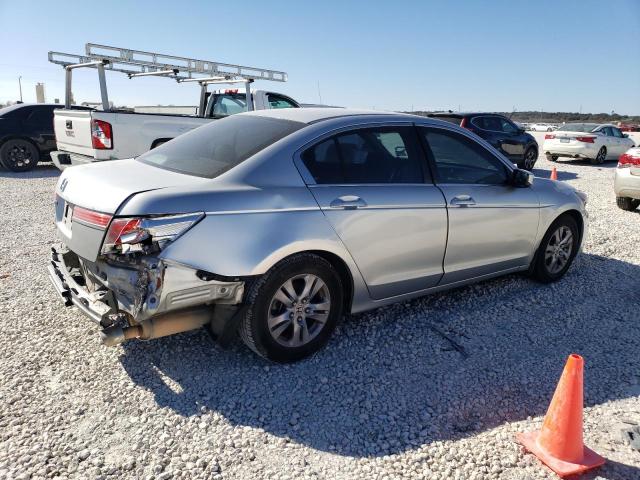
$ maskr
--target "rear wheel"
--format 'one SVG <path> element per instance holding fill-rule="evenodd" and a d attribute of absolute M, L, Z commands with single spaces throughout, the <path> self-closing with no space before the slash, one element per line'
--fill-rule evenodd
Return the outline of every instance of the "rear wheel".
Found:
<path fill-rule="evenodd" d="M 617 205 L 621 209 L 628 211 L 632 211 L 636 209 L 640 204 L 640 200 L 634 199 L 627 197 L 616 197 Z"/>
<path fill-rule="evenodd" d="M 543 283 L 550 283 L 558 280 L 564 275 L 571 265 L 577 253 L 579 244 L 579 231 L 575 220 L 568 215 L 562 215 L 551 225 L 543 238 L 533 262 L 531 271 L 534 278 Z"/>
<path fill-rule="evenodd" d="M 537 160 L 538 154 L 537 150 L 533 147 L 526 150 L 523 160 L 519 166 L 519 168 L 523 168 L 529 171 L 532 170 Z"/>
<path fill-rule="evenodd" d="M 602 164 L 606 160 L 607 152 L 606 147 L 602 146 L 604 147 L 601 147 L 596 157 L 597 158 L 591 159 L 591 163 L 594 164 Z"/>
<path fill-rule="evenodd" d="M 249 307 L 239 326 L 239 333 L 246 345 L 259 355 L 273 361 L 283 363 L 297 361 L 314 353 L 325 345 L 342 315 L 343 297 L 343 289 L 340 276 L 330 263 L 315 254 L 298 254 L 282 261 L 249 287 L 246 300 Z"/>
<path fill-rule="evenodd" d="M 14 172 L 22 172 L 32 170 L 37 164 L 40 158 L 38 149 L 29 141 L 20 139 L 12 139 L 4 143 L 0 148 L 0 161 L 3 167 Z"/>
<path fill-rule="evenodd" d="M 554 155 L 546 155 L 547 160 L 553 162 L 557 162 L 558 158 L 558 156 Z"/>

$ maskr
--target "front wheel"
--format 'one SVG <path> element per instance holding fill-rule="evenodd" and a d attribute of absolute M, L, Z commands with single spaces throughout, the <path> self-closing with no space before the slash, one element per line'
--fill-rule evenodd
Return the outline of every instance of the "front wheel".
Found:
<path fill-rule="evenodd" d="M 634 199 L 627 197 L 617 197 L 616 199 L 618 207 L 626 211 L 634 211 L 640 204 L 640 200 Z"/>
<path fill-rule="evenodd" d="M 533 262 L 531 272 L 534 278 L 543 283 L 549 283 L 557 281 L 564 275 L 571 265 L 577 253 L 579 245 L 579 231 L 575 220 L 568 215 L 562 215 L 551 225 L 543 238 Z"/>
<path fill-rule="evenodd" d="M 607 152 L 606 147 L 602 146 L 604 147 L 601 147 L 595 159 L 591 159 L 591 163 L 594 164 L 602 164 L 606 160 Z"/>
<path fill-rule="evenodd" d="M 14 172 L 23 172 L 31 170 L 36 166 L 40 158 L 38 149 L 29 141 L 20 139 L 13 139 L 5 142 L 0 149 L 0 162 L 4 168 Z"/>
<path fill-rule="evenodd" d="M 282 261 L 249 287 L 246 300 L 249 307 L 239 326 L 239 333 L 246 345 L 259 355 L 275 362 L 284 363 L 296 361 L 311 355 L 325 345 L 342 315 L 343 303 L 343 288 L 341 278 L 333 266 L 323 258 L 313 254 L 298 254 Z"/>

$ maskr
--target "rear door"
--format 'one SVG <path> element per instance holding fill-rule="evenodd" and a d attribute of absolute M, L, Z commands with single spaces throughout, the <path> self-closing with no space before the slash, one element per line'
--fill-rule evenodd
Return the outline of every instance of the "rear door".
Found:
<path fill-rule="evenodd" d="M 364 278 L 372 298 L 380 299 L 417 291 L 437 285 L 443 274 L 442 264 L 447 236 L 447 214 L 443 195 L 432 182 L 413 126 L 407 123 L 381 126 L 372 126 L 346 130 L 338 134 L 318 140 L 316 144 L 303 151 L 296 161 L 310 190 L 327 218 L 354 259 Z"/>
<path fill-rule="evenodd" d="M 42 151 L 50 151 L 54 150 L 56 145 L 53 123 L 54 110 L 55 106 L 47 105 L 38 105 L 32 107 L 30 112 L 24 122 L 26 128 L 33 136 Z"/>
<path fill-rule="evenodd" d="M 529 263 L 537 233 L 539 214 L 539 201 L 533 189 L 512 187 L 508 182 L 511 171 L 504 162 L 483 146 L 471 138 L 453 130 L 433 127 L 420 127 L 419 131 L 435 172 L 437 186 L 442 190 L 446 199 L 449 219 L 449 230 L 442 284 L 452 283 L 525 266 Z"/>
<path fill-rule="evenodd" d="M 55 137 L 58 150 L 93 157 L 94 153 L 91 137 L 91 125 L 92 111 L 74 110 L 64 110 L 54 110 L 54 123 Z"/>

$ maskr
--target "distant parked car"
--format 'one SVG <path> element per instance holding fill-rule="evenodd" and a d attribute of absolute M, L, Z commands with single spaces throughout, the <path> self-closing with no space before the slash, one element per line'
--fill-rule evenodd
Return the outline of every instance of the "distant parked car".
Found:
<path fill-rule="evenodd" d="M 640 127 L 639 125 L 629 124 L 619 123 L 617 127 L 622 131 L 625 132 L 635 132 L 640 131 Z"/>
<path fill-rule="evenodd" d="M 198 128 L 134 159 L 77 166 L 64 171 L 56 187 L 55 215 L 58 234 L 66 246 L 54 247 L 48 268 L 52 282 L 66 306 L 73 305 L 100 326 L 104 343 L 111 346 L 132 338 L 151 339 L 205 326 L 220 339 L 238 329 L 243 341 L 258 354 L 278 362 L 294 361 L 312 354 L 325 344 L 342 316 L 517 271 L 526 271 L 545 284 L 559 280 L 567 271 L 581 246 L 587 226 L 586 196 L 562 182 L 538 178 L 514 165 L 477 135 L 446 122 L 409 115 L 335 109 L 286 109 L 241 113 Z"/>
<path fill-rule="evenodd" d="M 555 125 L 550 124 L 546 123 L 532 123 L 534 124 L 530 124 L 529 129 L 532 131 L 543 131 L 550 132 L 556 130 L 558 127 Z"/>
<path fill-rule="evenodd" d="M 520 168 L 531 171 L 538 159 L 538 145 L 534 137 L 526 132 L 512 121 L 503 115 L 488 113 L 448 113 L 433 113 L 428 116 L 456 124 L 473 132 L 485 140 L 499 150 Z"/>
<path fill-rule="evenodd" d="M 64 105 L 52 104 L 18 104 L 0 109 L 0 163 L 4 168 L 16 172 L 21 172 L 33 169 L 40 160 L 56 149 L 56 145 L 53 124 L 54 110 L 64 108 Z M 71 106 L 75 110 L 91 110 L 91 107 Z"/>
<path fill-rule="evenodd" d="M 622 133 L 617 127 L 607 124 L 585 123 L 568 123 L 559 128 L 556 132 L 545 135 L 545 141 L 543 145 L 543 150 L 548 160 L 555 161 L 560 157 L 579 159 L 589 159 L 592 164 L 600 164 L 609 159 L 616 159 L 628 149 L 634 146 L 634 142 L 627 135 Z"/>
<path fill-rule="evenodd" d="M 640 205 L 640 147 L 635 147 L 630 149 L 619 157 L 618 164 L 615 175 L 614 188 L 618 207 L 624 210 L 633 211 Z"/>

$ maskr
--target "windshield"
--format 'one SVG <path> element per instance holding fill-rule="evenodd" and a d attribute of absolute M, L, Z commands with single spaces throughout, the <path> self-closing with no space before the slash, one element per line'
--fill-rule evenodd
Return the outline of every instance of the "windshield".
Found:
<path fill-rule="evenodd" d="M 2 108 L 0 108 L 0 117 L 5 116 L 9 117 L 11 113 L 11 112 L 18 111 L 24 107 L 24 104 L 16 104 Z"/>
<path fill-rule="evenodd" d="M 560 126 L 557 131 L 567 131 L 576 132 L 589 133 L 599 126 L 599 124 L 591 123 L 571 123 Z"/>
<path fill-rule="evenodd" d="M 138 157 L 139 161 L 161 168 L 181 173 L 208 178 L 213 178 L 232 168 L 270 145 L 306 125 L 302 123 L 267 117 L 259 117 L 248 115 L 236 115 L 223 119 L 214 121 L 180 136 Z"/>

